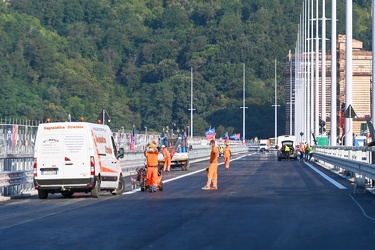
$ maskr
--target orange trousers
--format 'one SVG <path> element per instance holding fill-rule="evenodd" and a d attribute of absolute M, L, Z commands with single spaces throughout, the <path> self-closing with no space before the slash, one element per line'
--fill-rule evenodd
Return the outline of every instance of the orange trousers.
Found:
<path fill-rule="evenodd" d="M 169 171 L 170 170 L 171 162 L 171 158 L 167 157 L 169 158 L 165 158 L 164 167 L 163 171 L 164 169 L 164 171 L 168 170 Z"/>
<path fill-rule="evenodd" d="M 229 167 L 230 157 L 224 157 L 224 162 L 225 168 L 229 169 Z"/>
<path fill-rule="evenodd" d="M 147 186 L 152 187 L 154 185 L 158 186 L 159 184 L 158 167 L 159 166 L 153 167 L 149 167 L 151 166 L 147 167 Z"/>
<path fill-rule="evenodd" d="M 224 157 L 224 164 L 226 169 L 229 169 L 230 157 Z"/>
<path fill-rule="evenodd" d="M 208 178 L 206 186 L 209 187 L 211 187 L 211 183 L 212 183 L 212 187 L 217 188 L 218 174 L 217 172 L 218 168 L 218 163 L 211 163 L 209 166 L 208 170 L 207 177 Z"/>

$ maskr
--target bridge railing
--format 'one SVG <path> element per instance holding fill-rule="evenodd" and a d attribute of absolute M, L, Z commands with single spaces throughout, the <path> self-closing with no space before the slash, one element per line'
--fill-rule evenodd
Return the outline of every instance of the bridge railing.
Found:
<path fill-rule="evenodd" d="M 368 179 L 373 185 L 375 178 L 375 166 L 373 163 L 373 158 L 375 151 L 375 147 L 360 147 L 338 146 L 333 147 L 319 146 L 314 147 L 313 158 L 324 163 L 325 164 L 334 168 L 338 168 L 347 171 L 350 175 L 356 174 Z"/>

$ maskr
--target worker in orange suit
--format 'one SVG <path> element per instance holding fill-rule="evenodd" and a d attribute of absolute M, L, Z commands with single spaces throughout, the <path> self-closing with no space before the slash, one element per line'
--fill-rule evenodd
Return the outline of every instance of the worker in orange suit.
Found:
<path fill-rule="evenodd" d="M 170 172 L 171 160 L 171 155 L 168 148 L 165 147 L 165 145 L 162 145 L 162 152 L 164 159 L 164 167 L 163 171 L 165 172 L 166 171 Z"/>
<path fill-rule="evenodd" d="M 218 171 L 217 173 L 218 167 L 218 161 L 219 153 L 214 140 L 212 140 L 211 139 L 210 144 L 212 148 L 210 156 L 210 164 L 208 168 L 207 169 L 208 173 L 207 174 L 207 184 L 201 189 L 205 190 L 216 189 L 218 188 L 217 184 L 218 180 Z M 212 183 L 212 188 L 211 186 Z"/>
<path fill-rule="evenodd" d="M 224 161 L 225 169 L 228 170 L 229 170 L 229 166 L 231 155 L 232 153 L 230 148 L 229 147 L 229 143 L 226 143 L 226 146 L 223 150 Z"/>
<path fill-rule="evenodd" d="M 159 177 L 158 174 L 158 150 L 156 146 L 156 141 L 152 141 L 146 149 L 145 155 L 147 160 L 147 186 L 151 189 L 148 191 L 152 192 L 156 192 L 158 188 Z"/>

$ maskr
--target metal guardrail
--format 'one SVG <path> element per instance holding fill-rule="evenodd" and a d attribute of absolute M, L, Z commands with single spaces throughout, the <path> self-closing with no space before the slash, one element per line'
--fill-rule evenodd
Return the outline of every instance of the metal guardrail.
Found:
<path fill-rule="evenodd" d="M 319 161 L 330 164 L 335 167 L 341 168 L 356 174 L 361 175 L 366 178 L 373 180 L 375 180 L 375 165 L 372 164 L 373 160 L 373 155 L 375 151 L 375 148 L 371 147 L 348 147 L 344 146 L 330 147 L 317 146 L 314 147 L 313 158 Z"/>
<path fill-rule="evenodd" d="M 24 186 L 20 188 L 17 188 L 6 195 L 14 195 L 21 192 L 25 189 L 33 189 L 32 182 L 33 184 L 33 174 L 32 165 L 27 168 L 31 170 L 6 171 L 0 172 L 0 188 L 5 188 L 15 186 Z M 143 151 L 134 151 L 126 152 L 124 158 L 120 160 L 120 162 L 123 172 L 124 176 L 128 176 L 132 174 L 138 167 L 144 166 L 145 159 Z M 209 159 L 209 155 L 211 150 L 210 146 L 199 146 L 189 152 L 189 158 L 194 161 L 198 160 Z M 233 153 L 240 153 L 248 151 L 250 149 L 240 146 L 242 147 L 235 147 L 231 148 Z M 20 155 L 21 158 L 26 158 L 32 162 L 33 156 L 29 154 L 27 158 L 25 155 Z M 2 194 L 0 191 L 0 197 Z"/>
<path fill-rule="evenodd" d="M 8 171 L 0 173 L 0 187 L 12 186 L 16 185 L 20 185 L 30 183 L 32 183 L 32 177 L 33 179 L 32 172 L 30 171 Z"/>

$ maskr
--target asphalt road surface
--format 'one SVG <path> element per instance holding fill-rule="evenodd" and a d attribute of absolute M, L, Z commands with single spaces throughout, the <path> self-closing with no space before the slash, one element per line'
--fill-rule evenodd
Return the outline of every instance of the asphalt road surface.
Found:
<path fill-rule="evenodd" d="M 353 193 L 353 186 L 350 181 L 313 163 L 304 163 L 292 160 L 278 162 L 274 153 L 250 153 L 246 155 L 235 155 L 231 163 L 230 170 L 226 171 L 223 164 L 219 165 L 218 190 L 201 190 L 207 179 L 205 170 L 209 161 L 192 163 L 190 171 L 173 170 L 163 174 L 164 190 L 155 193 L 132 191 L 129 186 L 123 195 L 116 196 L 103 192 L 100 199 L 91 198 L 89 194 L 77 193 L 71 198 L 64 198 L 59 194 L 51 195 L 45 200 L 40 200 L 34 195 L 0 203 L 0 249 L 193 249 L 341 249 L 375 249 L 375 196 L 370 193 Z M 129 177 L 125 180 L 129 183 Z"/>

